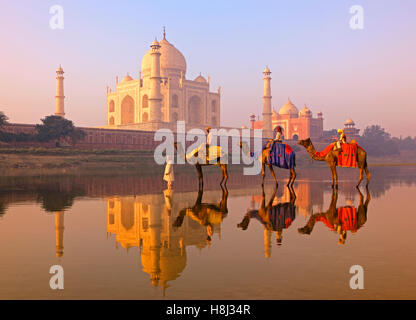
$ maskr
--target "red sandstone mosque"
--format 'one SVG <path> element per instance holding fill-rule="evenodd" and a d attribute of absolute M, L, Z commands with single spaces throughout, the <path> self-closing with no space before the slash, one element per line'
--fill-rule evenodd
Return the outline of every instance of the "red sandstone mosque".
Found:
<path fill-rule="evenodd" d="M 305 105 L 301 111 L 289 100 L 276 112 L 273 108 L 273 112 L 271 109 L 271 89 L 270 85 L 271 79 L 271 71 L 267 66 L 263 73 L 264 75 L 264 94 L 263 98 L 264 102 L 263 115 L 263 120 L 256 120 L 256 116 L 252 113 L 250 116 L 250 129 L 262 129 L 266 131 L 266 136 L 269 137 L 273 136 L 273 131 L 278 126 L 282 126 L 285 140 L 292 140 L 305 139 L 309 137 L 313 140 L 321 138 L 323 135 L 323 115 L 321 111 L 317 112 L 317 117 L 314 117 L 311 110 Z"/>

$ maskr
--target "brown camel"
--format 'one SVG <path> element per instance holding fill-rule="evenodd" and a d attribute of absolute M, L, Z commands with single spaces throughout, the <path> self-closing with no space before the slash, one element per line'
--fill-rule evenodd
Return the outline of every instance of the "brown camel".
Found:
<path fill-rule="evenodd" d="M 256 159 L 254 160 L 259 160 L 261 162 L 262 170 L 262 186 L 264 186 L 265 175 L 266 169 L 265 170 L 266 165 L 267 165 L 275 181 L 276 185 L 278 185 L 277 179 L 272 165 L 269 162 L 269 157 L 270 149 L 272 144 L 270 141 L 262 151 L 261 155 L 261 159 Z M 289 180 L 287 184 L 288 187 L 293 185 L 296 178 L 296 171 L 293 167 L 293 169 L 289 169 Z M 246 155 L 250 155 L 248 145 L 244 142 L 240 142 L 240 147 Z"/>
<path fill-rule="evenodd" d="M 224 218 L 228 215 L 227 198 L 228 200 L 228 191 L 226 187 L 221 186 L 222 192 L 222 197 L 219 203 L 202 203 L 203 192 L 203 188 L 199 188 L 198 193 L 197 199 L 195 203 L 192 207 L 181 209 L 178 216 L 173 223 L 173 227 L 178 228 L 182 226 L 185 216 L 188 215 L 193 220 L 198 222 L 202 226 L 206 227 L 207 233 L 207 242 L 210 242 L 213 233 L 213 229 L 215 225 L 221 223 Z"/>
<path fill-rule="evenodd" d="M 344 244 L 346 239 L 347 234 L 347 230 L 343 229 L 342 225 L 343 225 L 342 217 L 340 217 L 339 212 L 337 208 L 338 190 L 333 189 L 332 194 L 332 198 L 330 206 L 326 212 L 316 213 L 311 215 L 307 223 L 304 227 L 298 229 L 298 233 L 309 235 L 313 230 L 314 226 L 317 221 L 325 221 L 328 226 L 331 226 L 332 230 L 336 231 L 339 235 L 339 244 Z M 355 225 L 353 226 L 355 230 L 354 232 L 361 228 L 365 224 L 367 220 L 367 213 L 368 207 L 371 197 L 369 190 L 366 187 L 366 198 L 364 202 L 364 197 L 359 188 L 357 188 L 360 198 L 360 204 L 356 210 L 356 214 Z"/>
<path fill-rule="evenodd" d="M 225 163 L 224 156 L 221 156 L 221 152 L 218 152 L 219 156 L 215 159 L 211 161 L 200 161 L 198 150 L 190 157 L 195 159 L 189 164 L 194 164 L 197 171 L 199 184 L 199 189 L 203 187 L 204 183 L 203 182 L 203 177 L 202 166 L 214 165 L 220 167 L 222 172 L 222 178 L 220 184 L 226 186 L 228 179 L 227 163 Z M 182 145 L 175 142 L 174 146 L 177 151 L 179 156 L 184 158 L 188 162 L 188 156 L 186 156 L 184 151 Z"/>
<path fill-rule="evenodd" d="M 297 143 L 305 147 L 311 159 L 319 161 L 326 161 L 331 170 L 332 182 L 332 187 L 338 188 L 338 177 L 336 168 L 338 161 L 339 151 L 331 150 L 326 156 L 320 157 L 316 155 L 316 151 L 310 138 L 303 140 L 301 140 Z M 357 159 L 358 167 L 360 171 L 360 177 L 358 182 L 356 186 L 358 187 L 363 179 L 363 174 L 365 170 L 367 182 L 366 186 L 368 186 L 371 176 L 368 168 L 367 159 L 367 155 L 365 151 L 361 148 L 357 148 Z"/>
<path fill-rule="evenodd" d="M 280 203 L 273 205 L 274 200 L 277 192 L 277 186 L 274 190 L 269 202 L 266 205 L 265 198 L 265 191 L 263 186 L 262 189 L 262 200 L 260 208 L 257 210 L 248 210 L 242 221 L 236 226 L 243 230 L 247 230 L 250 220 L 253 218 L 257 218 L 263 225 L 267 230 L 272 231 L 276 231 L 278 243 L 280 243 L 281 237 L 282 232 L 285 227 L 281 225 L 281 221 L 275 219 L 278 217 L 284 220 L 288 217 L 284 217 L 286 212 L 288 216 L 293 215 L 292 221 L 295 217 L 295 206 L 296 194 L 292 186 L 287 186 L 290 194 L 290 202 Z M 272 211 L 279 212 L 278 216 L 271 214 L 274 212 Z"/>

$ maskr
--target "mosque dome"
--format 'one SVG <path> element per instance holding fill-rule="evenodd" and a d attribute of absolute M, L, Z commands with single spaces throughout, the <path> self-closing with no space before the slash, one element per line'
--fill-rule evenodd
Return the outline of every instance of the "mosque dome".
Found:
<path fill-rule="evenodd" d="M 167 69 L 173 70 L 179 75 L 181 71 L 185 76 L 186 70 L 186 62 L 185 58 L 181 52 L 173 45 L 164 38 L 159 42 L 161 55 L 160 58 L 161 68 L 162 74 Z M 151 48 L 144 56 L 142 60 L 142 71 L 144 76 L 150 75 L 150 71 L 152 63 Z"/>
<path fill-rule="evenodd" d="M 355 122 L 350 118 L 345 121 L 345 125 L 355 125 Z"/>
<path fill-rule="evenodd" d="M 198 75 L 200 76 L 196 77 L 194 81 L 202 83 L 207 83 L 207 81 L 202 75 Z"/>
<path fill-rule="evenodd" d="M 127 74 L 121 81 L 121 83 L 124 83 L 134 80 L 131 76 Z"/>
<path fill-rule="evenodd" d="M 309 117 L 313 114 L 312 113 L 310 109 L 306 107 L 306 104 L 304 107 L 299 113 L 300 116 Z"/>
<path fill-rule="evenodd" d="M 288 101 L 280 108 L 279 113 L 281 115 L 298 115 L 299 111 L 295 105 L 288 99 Z"/>

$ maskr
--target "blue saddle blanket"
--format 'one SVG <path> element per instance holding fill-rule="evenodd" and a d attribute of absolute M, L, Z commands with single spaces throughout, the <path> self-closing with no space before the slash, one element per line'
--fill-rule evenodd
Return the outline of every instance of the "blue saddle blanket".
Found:
<path fill-rule="evenodd" d="M 294 169 L 295 165 L 295 154 L 293 150 L 289 145 L 281 143 L 275 143 L 272 149 L 269 153 L 269 163 L 280 168 L 289 169 Z M 263 150 L 267 145 L 267 144 L 263 146 Z"/>

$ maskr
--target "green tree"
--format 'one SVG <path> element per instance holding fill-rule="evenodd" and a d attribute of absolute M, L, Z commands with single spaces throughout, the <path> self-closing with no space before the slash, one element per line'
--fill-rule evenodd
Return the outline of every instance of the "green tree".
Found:
<path fill-rule="evenodd" d="M 4 126 L 6 124 L 7 124 L 9 119 L 8 118 L 1 110 L 0 112 L 0 128 Z"/>
<path fill-rule="evenodd" d="M 380 156 L 399 154 L 399 149 L 397 141 L 394 139 L 392 139 L 390 133 L 386 132 L 384 128 L 379 125 L 372 125 L 367 127 L 366 127 L 360 140 L 360 144 L 365 148 L 369 155 Z"/>
<path fill-rule="evenodd" d="M 43 142 L 48 141 L 54 141 L 58 143 L 69 138 L 70 138 L 74 144 L 78 140 L 83 138 L 86 134 L 80 129 L 76 129 L 71 121 L 63 118 L 59 116 L 52 115 L 41 119 L 42 124 L 36 125 L 37 135 L 38 140 Z"/>

